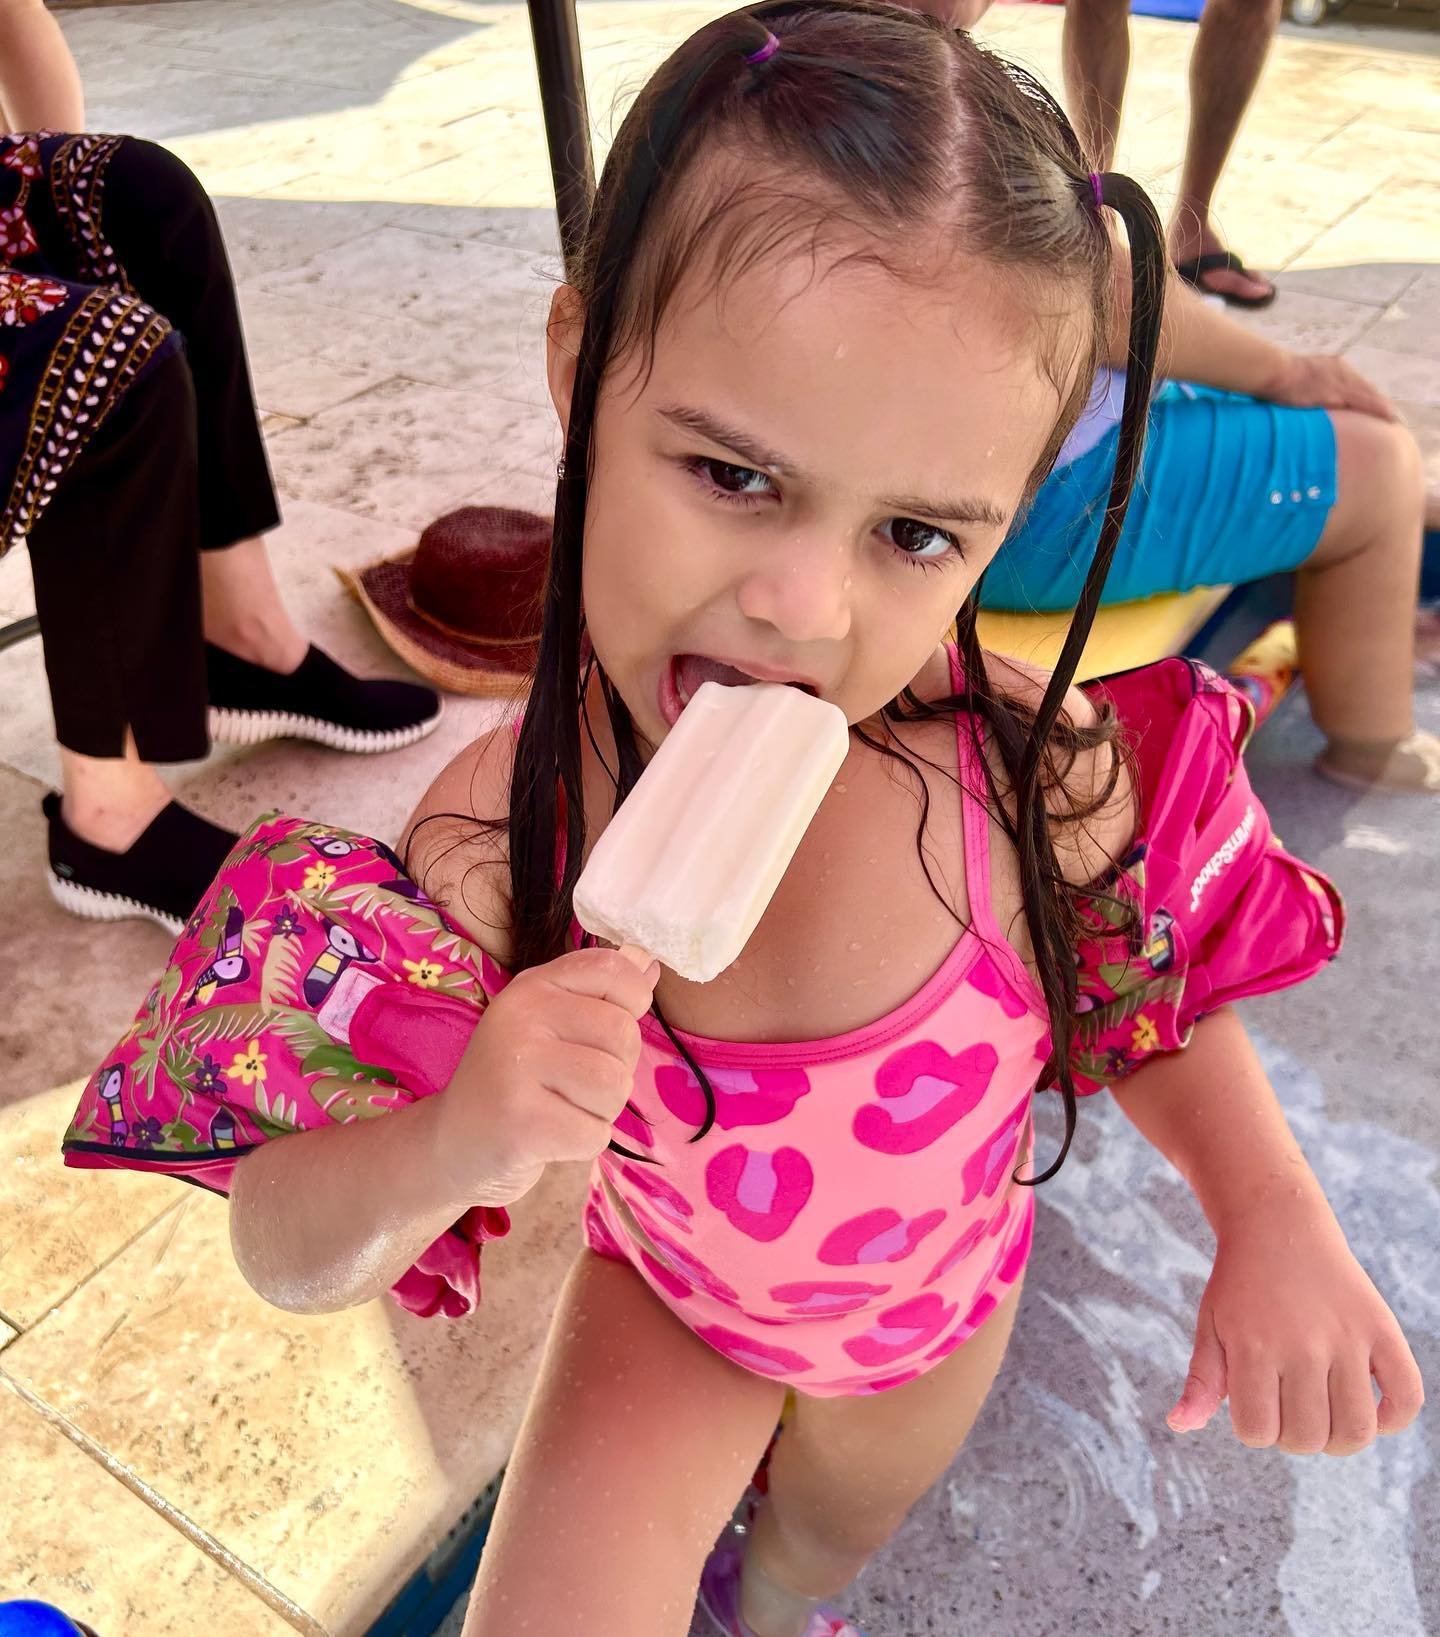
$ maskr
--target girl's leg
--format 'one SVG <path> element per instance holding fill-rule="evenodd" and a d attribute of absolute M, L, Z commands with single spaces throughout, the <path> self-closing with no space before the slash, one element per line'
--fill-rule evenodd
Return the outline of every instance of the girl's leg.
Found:
<path fill-rule="evenodd" d="M 1354 412 L 1334 412 L 1338 495 L 1318 544 L 1296 575 L 1295 619 L 1302 671 L 1313 717 L 1329 741 L 1319 763 L 1322 771 L 1391 788 L 1440 790 L 1440 745 L 1429 735 L 1415 735 L 1412 700 L 1416 614 L 1425 495 L 1422 462 L 1414 439 L 1403 427 Z"/>
<path fill-rule="evenodd" d="M 779 1417 L 783 1387 L 735 1366 L 696 1337 L 665 1307 L 631 1268 L 584 1248 L 568 1274 L 551 1324 L 544 1360 L 511 1457 L 468 1610 L 463 1637 L 505 1637 L 571 1632 L 589 1637 L 681 1637 L 688 1630 L 703 1562 L 753 1472 Z"/>
<path fill-rule="evenodd" d="M 795 1409 L 774 1449 L 768 1471 L 768 1490 L 751 1524 L 742 1573 L 741 1615 L 757 1637 L 800 1637 L 816 1604 L 841 1592 L 879 1548 L 891 1538 L 915 1504 L 952 1463 L 988 1395 L 1008 1345 L 1023 1282 L 1023 1273 L 974 1336 L 922 1377 L 874 1396 L 818 1399 L 798 1393 Z"/>

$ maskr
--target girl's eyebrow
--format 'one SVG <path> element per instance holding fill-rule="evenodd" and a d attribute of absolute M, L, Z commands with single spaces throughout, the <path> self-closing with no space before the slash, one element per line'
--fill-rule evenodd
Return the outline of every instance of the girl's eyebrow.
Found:
<path fill-rule="evenodd" d="M 725 447 L 756 466 L 795 480 L 808 481 L 805 472 L 788 458 L 766 447 L 746 433 L 720 420 L 703 409 L 682 405 L 658 407 L 654 413 L 672 424 Z M 1008 513 L 991 501 L 975 497 L 940 497 L 925 499 L 913 496 L 881 497 L 879 504 L 898 513 L 911 513 L 1003 528 L 1008 520 Z"/>

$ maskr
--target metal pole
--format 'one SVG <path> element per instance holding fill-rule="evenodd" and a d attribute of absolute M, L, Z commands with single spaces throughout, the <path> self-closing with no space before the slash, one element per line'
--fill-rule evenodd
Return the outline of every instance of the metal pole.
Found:
<path fill-rule="evenodd" d="M 590 143 L 588 111 L 574 0 L 527 0 L 553 180 L 562 249 L 567 268 L 573 264 L 594 193 L 594 169 Z"/>

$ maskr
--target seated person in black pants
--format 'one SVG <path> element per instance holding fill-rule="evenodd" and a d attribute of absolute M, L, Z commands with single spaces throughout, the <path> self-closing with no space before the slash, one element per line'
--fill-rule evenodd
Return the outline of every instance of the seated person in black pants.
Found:
<path fill-rule="evenodd" d="M 236 837 L 174 802 L 153 764 L 198 760 L 216 739 L 250 743 L 284 734 L 358 752 L 392 749 L 423 737 L 439 722 L 440 698 L 423 685 L 356 678 L 307 641 L 286 613 L 260 537 L 280 521 L 254 405 L 230 271 L 212 206 L 191 171 L 166 149 L 128 137 L 45 134 L 47 127 L 83 127 L 78 78 L 53 21 L 39 5 L 0 28 L 0 110 L 43 133 L 0 136 L 0 552 L 27 542 L 62 765 L 63 793 L 47 793 L 50 887 L 65 909 L 97 919 L 148 916 L 178 933 Z"/>

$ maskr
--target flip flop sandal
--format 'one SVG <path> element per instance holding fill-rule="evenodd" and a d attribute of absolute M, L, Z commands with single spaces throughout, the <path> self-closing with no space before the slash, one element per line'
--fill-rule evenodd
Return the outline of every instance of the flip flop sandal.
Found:
<path fill-rule="evenodd" d="M 740 1574 L 744 1549 L 731 1538 L 727 1538 L 711 1552 L 702 1573 L 697 1604 L 713 1624 L 714 1631 L 722 1637 L 756 1637 L 740 1615 Z M 802 1637 L 865 1637 L 864 1633 L 829 1605 L 822 1604 L 814 1610 Z"/>
<path fill-rule="evenodd" d="M 1264 279 L 1244 264 L 1241 258 L 1231 250 L 1206 253 L 1184 262 L 1174 264 L 1178 276 L 1202 294 L 1218 296 L 1229 305 L 1253 309 L 1268 307 L 1276 298 L 1277 291 L 1273 286 L 1267 295 L 1258 298 L 1242 296 L 1233 292 L 1214 289 L 1201 282 L 1206 273 L 1218 270 L 1227 270 L 1251 279 Z"/>

